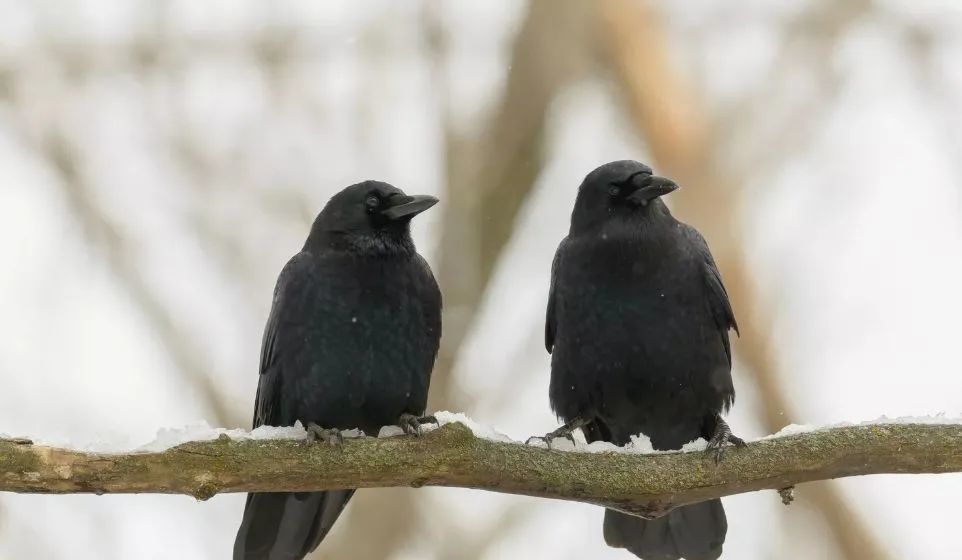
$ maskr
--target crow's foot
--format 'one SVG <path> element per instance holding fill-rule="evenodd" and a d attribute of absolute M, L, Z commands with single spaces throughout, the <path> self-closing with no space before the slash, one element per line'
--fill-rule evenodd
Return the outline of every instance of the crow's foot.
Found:
<path fill-rule="evenodd" d="M 340 447 L 343 443 L 343 437 L 340 431 L 335 428 L 329 429 L 323 428 L 315 423 L 309 422 L 306 427 L 308 434 L 308 443 L 323 442 L 335 447 Z"/>
<path fill-rule="evenodd" d="M 438 420 L 434 416 L 430 415 L 421 416 L 419 417 L 408 413 L 404 413 L 399 417 L 397 425 L 403 430 L 405 434 L 418 436 L 422 436 L 422 424 L 434 424 L 440 427 Z"/>
<path fill-rule="evenodd" d="M 720 415 L 717 415 L 714 432 L 707 445 L 707 451 L 713 458 L 716 464 L 721 461 L 726 443 L 730 443 L 737 447 L 746 447 L 744 440 L 734 435 L 730 428 Z"/>
<path fill-rule="evenodd" d="M 549 449 L 551 448 L 551 442 L 557 438 L 564 438 L 569 440 L 573 445 L 575 442 L 573 432 L 578 429 L 588 425 L 591 421 L 578 417 L 573 420 L 563 425 L 557 429 L 548 433 L 544 436 L 533 436 L 527 439 L 525 444 L 530 444 L 532 440 L 540 440 L 545 442 Z"/>

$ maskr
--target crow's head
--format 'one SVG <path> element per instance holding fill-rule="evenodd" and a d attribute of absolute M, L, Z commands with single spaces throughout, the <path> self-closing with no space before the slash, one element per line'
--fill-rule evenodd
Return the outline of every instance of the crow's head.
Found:
<path fill-rule="evenodd" d="M 387 183 L 369 180 L 349 186 L 331 198 L 314 222 L 307 246 L 343 248 L 364 252 L 378 252 L 414 248 L 410 240 L 409 223 L 413 217 L 435 205 L 439 199 L 426 195 L 407 195 L 399 189 Z"/>
<path fill-rule="evenodd" d="M 668 179 L 653 175 L 651 168 L 639 162 L 631 160 L 621 160 L 605 164 L 597 168 L 586 176 L 579 189 L 573 213 L 571 226 L 573 232 L 587 230 L 611 220 L 624 220 L 635 221 L 653 215 L 659 215 L 667 211 L 660 197 L 677 189 L 678 185 Z"/>

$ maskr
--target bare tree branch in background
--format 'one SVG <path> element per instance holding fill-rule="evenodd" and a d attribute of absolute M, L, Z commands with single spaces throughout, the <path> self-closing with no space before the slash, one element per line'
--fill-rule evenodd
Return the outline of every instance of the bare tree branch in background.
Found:
<path fill-rule="evenodd" d="M 714 144 L 724 140 L 714 138 L 710 119 L 702 107 L 702 102 L 671 65 L 665 33 L 659 19 L 647 2 L 627 0 L 606 0 L 599 4 L 600 35 L 607 38 L 613 66 L 635 126 L 647 142 L 657 166 L 688 188 L 680 190 L 673 201 L 682 216 L 702 231 L 710 241 L 740 322 L 742 335 L 737 344 L 737 354 L 753 375 L 759 389 L 766 428 L 775 430 L 795 416 L 778 380 L 778 364 L 769 334 L 773 318 L 757 294 L 741 248 L 738 231 L 741 198 L 739 186 L 721 173 L 714 159 Z M 809 489 L 803 496 L 813 502 L 831 527 L 839 550 L 847 558 L 890 558 L 889 554 L 834 486 L 823 484 Z"/>
<path fill-rule="evenodd" d="M 501 254 L 511 237 L 517 215 L 542 169 L 545 157 L 545 125 L 551 103 L 562 88 L 583 73 L 586 60 L 584 17 L 590 13 L 586 4 L 572 0 L 536 0 L 531 2 L 513 49 L 504 93 L 487 126 L 477 134 L 468 136 L 457 134 L 449 119 L 446 131 L 447 170 L 438 276 L 445 289 L 445 327 L 438 363 L 432 385 L 430 408 L 463 408 L 454 389 L 451 372 L 463 342 L 478 311 Z"/>
<path fill-rule="evenodd" d="M 944 139 L 942 143 L 943 149 L 948 150 L 952 157 L 946 159 L 953 165 L 956 176 L 962 176 L 962 122 L 959 117 L 960 113 L 957 107 L 960 97 L 958 87 L 953 88 L 945 77 L 944 72 L 938 62 L 938 33 L 932 29 L 919 25 L 907 25 L 899 21 L 892 21 L 891 25 L 899 25 L 905 49 L 913 62 L 913 70 L 917 83 L 930 102 L 943 117 L 938 119 L 940 132 Z"/>
<path fill-rule="evenodd" d="M 123 236 L 102 210 L 97 207 L 94 194 L 90 191 L 80 169 L 78 158 L 65 139 L 57 134 L 53 134 L 44 141 L 41 154 L 46 156 L 60 176 L 62 188 L 67 201 L 89 237 L 104 249 L 106 258 L 121 284 L 141 310 L 163 343 L 178 370 L 182 372 L 186 380 L 200 398 L 203 405 L 210 410 L 217 425 L 232 426 L 240 424 L 240 419 L 233 416 L 208 372 L 202 358 L 203 352 L 191 345 L 186 335 L 180 331 L 170 310 L 151 289 L 147 280 L 130 253 Z"/>
<path fill-rule="evenodd" d="M 511 237 L 516 217 L 543 167 L 545 155 L 545 127 L 550 104 L 561 89 L 584 70 L 585 48 L 583 18 L 590 13 L 586 4 L 573 0 L 536 0 L 530 3 L 512 50 L 504 92 L 489 121 L 480 131 L 465 134 L 457 132 L 451 120 L 451 101 L 445 98 L 445 187 L 437 275 L 444 290 L 444 331 L 432 380 L 428 410 L 469 408 L 457 390 L 453 371 L 464 341 L 479 310 L 501 254 Z M 359 559 L 386 559 L 399 551 L 418 525 L 427 523 L 409 491 L 393 490 L 386 492 L 356 494 L 348 513 L 351 521 L 340 524 L 344 529 L 331 535 L 330 557 L 350 556 Z M 439 91 L 446 91 L 443 35 L 430 33 Z M 452 528 L 442 549 L 458 545 L 463 555 L 468 538 Z M 364 537 L 367 526 L 382 527 L 378 540 Z M 497 523 L 482 532 L 492 534 L 503 524 Z M 492 540 L 476 539 L 477 544 L 488 544 Z"/>
<path fill-rule="evenodd" d="M 211 411 L 214 420 L 222 425 L 237 425 L 238 419 L 232 417 L 230 410 L 213 384 L 202 358 L 202 352 L 193 346 L 179 329 L 170 311 L 152 289 L 118 228 L 97 205 L 96 196 L 82 170 L 83 165 L 76 150 L 62 133 L 54 129 L 43 131 L 38 138 L 30 132 L 26 124 L 21 122 L 22 128 L 18 131 L 26 147 L 32 150 L 42 160 L 47 161 L 60 180 L 60 185 L 66 201 L 91 241 L 103 247 L 105 257 L 120 285 L 126 289 L 130 298 L 139 308 L 164 345 L 178 370 L 182 372 L 186 383 L 197 394 L 202 405 Z M 11 89 L 7 89 L 4 97 L 14 114 L 18 115 L 17 94 Z"/>
<path fill-rule="evenodd" d="M 766 425 L 773 431 L 793 417 L 777 379 L 777 356 L 768 337 L 773 318 L 751 282 L 737 232 L 739 207 L 746 182 L 777 170 L 789 155 L 781 148 L 801 144 L 818 132 L 819 116 L 827 108 L 842 78 L 830 55 L 853 23 L 875 3 L 871 0 L 823 1 L 787 26 L 774 69 L 760 90 L 712 115 L 669 61 L 663 28 L 646 3 L 602 2 L 603 30 L 634 124 L 652 150 L 656 164 L 688 187 L 672 197 L 682 217 L 698 226 L 709 238 L 728 283 L 745 336 L 735 346 L 759 385 Z M 431 392 L 430 408 L 468 409 L 472 404 L 458 390 L 454 369 L 519 213 L 545 163 L 545 115 L 558 92 L 583 74 L 590 51 L 592 3 L 536 0 L 529 5 L 509 59 L 510 70 L 502 97 L 480 131 L 457 131 L 448 118 L 444 124 L 447 162 L 438 275 L 445 291 L 445 334 Z M 318 101 L 303 91 L 289 65 L 327 47 L 324 36 L 306 37 L 301 28 L 269 25 L 249 36 L 245 33 L 218 35 L 167 28 L 158 33 L 100 42 L 77 36 L 51 38 L 36 54 L 52 59 L 70 80 L 130 73 L 139 77 L 163 72 L 174 89 L 187 89 L 176 77 L 198 60 L 249 57 L 265 76 L 271 98 L 265 109 L 265 127 L 272 111 L 309 107 Z M 202 354 L 139 269 L 137 256 L 120 226 L 98 203 L 77 140 L 45 125 L 42 136 L 25 141 L 57 173 L 66 199 L 91 241 L 103 248 L 104 260 L 165 345 L 172 360 L 222 425 L 246 424 L 247 418 L 229 418 L 231 408 L 212 385 Z M 386 558 L 401 553 L 432 521 L 411 489 L 393 488 L 358 493 L 346 515 L 316 557 Z M 235 162 L 255 155 L 245 151 L 211 159 L 190 133 L 188 118 L 175 115 L 165 129 L 174 135 L 159 138 L 201 199 L 217 200 L 215 189 L 242 173 Z M 830 482 L 808 485 L 800 498 L 811 500 L 835 532 L 837 548 L 848 557 L 890 557 Z M 228 228 L 218 229 L 203 206 L 188 208 L 189 227 L 205 249 L 217 257 L 225 277 L 248 281 L 258 262 Z M 429 548 L 435 557 L 482 556 L 498 536 L 528 511 L 532 501 L 518 499 L 501 518 L 468 534 L 451 525 Z M 253 206 L 308 224 L 315 209 L 298 188 L 255 192 Z M 785 102 L 782 110 L 758 115 L 758 100 L 779 100 L 799 73 L 809 73 L 825 92 Z M 31 56 L 0 59 L 0 100 L 8 99 L 15 114 L 19 111 L 16 80 L 31 64 Z M 249 297 L 258 297 L 255 283 L 247 282 Z M 369 527 L 378 526 L 378 539 L 370 538 Z M 457 100 L 444 100 L 448 110 Z"/>
<path fill-rule="evenodd" d="M 842 88 L 843 76 L 833 57 L 850 28 L 869 13 L 874 4 L 874 0 L 853 0 L 837 3 L 830 0 L 816 3 L 808 12 L 788 22 L 780 36 L 780 43 L 769 74 L 761 82 L 761 90 L 752 91 L 730 106 L 720 108 L 712 117 L 715 142 L 713 161 L 735 184 L 744 185 L 750 180 L 769 176 L 810 141 L 824 121 L 822 117 L 832 107 Z M 799 99 L 790 93 L 797 87 L 797 76 L 804 76 L 820 90 Z M 734 150 L 725 150 L 725 146 L 738 145 L 734 140 L 749 135 L 758 137 L 738 153 Z M 759 113 L 759 100 L 764 100 L 764 119 Z M 761 130 L 752 134 L 753 129 Z"/>

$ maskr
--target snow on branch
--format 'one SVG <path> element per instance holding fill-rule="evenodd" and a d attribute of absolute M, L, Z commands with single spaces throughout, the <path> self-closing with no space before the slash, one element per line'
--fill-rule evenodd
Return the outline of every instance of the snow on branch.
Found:
<path fill-rule="evenodd" d="M 624 449 L 595 444 L 562 450 L 522 444 L 475 424 L 461 415 L 439 414 L 444 425 L 419 437 L 347 438 L 340 447 L 307 443 L 300 428 L 262 428 L 253 432 L 219 430 L 193 434 L 200 440 L 181 443 L 167 431 L 167 449 L 163 440 L 129 453 L 82 451 L 36 444 L 24 439 L 0 439 L 0 491 L 27 493 L 184 493 L 203 500 L 222 492 L 277 491 L 313 491 L 344 488 L 447 486 L 584 502 L 645 516 L 659 516 L 673 507 L 723 496 L 766 489 L 781 489 L 810 481 L 869 474 L 962 472 L 962 423 L 931 418 L 887 421 L 813 429 L 794 427 L 752 442 L 744 449 L 729 448 L 718 465 L 702 450 L 679 452 L 647 452 L 643 439 Z"/>

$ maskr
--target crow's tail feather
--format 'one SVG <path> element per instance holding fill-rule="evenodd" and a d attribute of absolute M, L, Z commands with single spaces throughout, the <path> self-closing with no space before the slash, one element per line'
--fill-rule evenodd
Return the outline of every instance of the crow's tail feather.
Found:
<path fill-rule="evenodd" d="M 612 510 L 606 510 L 604 522 L 604 538 L 609 546 L 625 549 L 644 560 L 714 560 L 720 557 L 727 530 L 727 521 L 720 499 L 715 499 L 671 510 L 666 516 L 650 521 Z"/>
<path fill-rule="evenodd" d="M 605 542 L 610 546 L 625 549 L 644 560 L 714 560 L 720 557 L 727 532 L 727 520 L 721 501 L 715 499 L 675 509 L 659 519 L 648 520 L 612 510 L 605 510 L 604 527 Z M 587 441 L 610 441 L 623 446 L 628 440 L 625 434 L 617 433 L 599 418 L 594 418 L 583 430 Z"/>
<path fill-rule="evenodd" d="M 234 560 L 300 560 L 316 548 L 329 531 L 353 494 L 355 490 L 336 490 L 326 492 L 304 493 L 253 493 L 248 495 L 242 522 L 236 537 L 233 556 Z"/>

